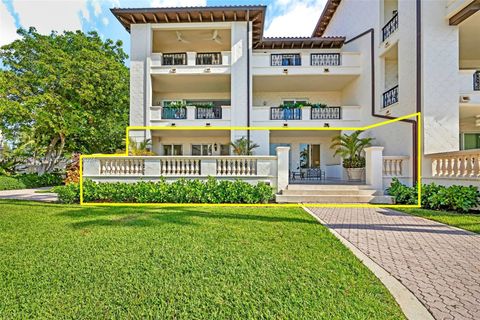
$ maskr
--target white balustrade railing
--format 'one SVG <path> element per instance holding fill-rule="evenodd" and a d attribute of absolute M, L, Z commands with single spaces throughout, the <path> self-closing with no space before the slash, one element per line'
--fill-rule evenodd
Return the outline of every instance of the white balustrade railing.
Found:
<path fill-rule="evenodd" d="M 158 177 L 162 176 L 175 178 L 180 177 L 205 177 L 209 176 L 218 177 L 268 177 L 277 175 L 275 171 L 277 159 L 277 156 L 116 156 L 112 155 L 111 157 L 88 157 L 83 160 L 83 177 L 104 177 L 117 178 L 138 176 L 151 177 Z"/>
<path fill-rule="evenodd" d="M 160 175 L 165 175 L 190 176 L 201 175 L 201 159 L 180 157 L 164 157 L 160 159 Z"/>
<path fill-rule="evenodd" d="M 457 177 L 472 178 L 480 178 L 480 149 L 476 149 L 472 150 L 465 150 L 452 152 L 432 154 L 427 156 L 431 161 L 432 165 L 432 176 L 436 177 L 453 178 Z"/>
<path fill-rule="evenodd" d="M 120 158 L 104 159 L 100 159 L 100 165 L 99 167 L 100 171 L 100 175 L 143 175 L 145 172 L 145 163 L 143 159 L 122 157 Z"/>
<path fill-rule="evenodd" d="M 408 156 L 383 156 L 383 176 L 386 177 L 402 177 L 407 176 L 408 173 L 406 168 L 408 164 L 409 158 Z"/>
<path fill-rule="evenodd" d="M 219 176 L 249 176 L 257 174 L 257 159 L 250 157 L 229 157 L 227 158 L 220 158 L 216 160 L 216 174 Z"/>

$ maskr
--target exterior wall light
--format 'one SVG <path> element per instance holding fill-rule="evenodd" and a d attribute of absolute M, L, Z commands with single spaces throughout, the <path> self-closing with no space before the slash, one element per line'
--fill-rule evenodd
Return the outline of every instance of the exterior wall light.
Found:
<path fill-rule="evenodd" d="M 207 68 L 205 69 L 204 70 L 205 73 L 210 73 L 211 71 L 211 69 L 209 68 Z"/>
<path fill-rule="evenodd" d="M 327 73 L 331 72 L 330 71 L 329 68 L 324 68 L 324 72 Z"/>
<path fill-rule="evenodd" d="M 283 69 L 283 73 L 285 74 L 288 74 L 288 69 Z"/>
<path fill-rule="evenodd" d="M 204 124 L 208 127 L 211 126 L 211 123 L 206 122 L 208 123 Z"/>
<path fill-rule="evenodd" d="M 330 124 L 328 123 L 324 123 L 324 127 L 326 128 L 329 128 L 330 126 Z"/>
<path fill-rule="evenodd" d="M 284 123 L 283 125 L 284 127 L 288 127 L 288 123 Z"/>
<path fill-rule="evenodd" d="M 173 68 L 168 71 L 171 73 L 176 73 L 176 68 Z"/>
<path fill-rule="evenodd" d="M 171 123 L 171 126 L 174 127 L 177 125 L 175 123 Z"/>

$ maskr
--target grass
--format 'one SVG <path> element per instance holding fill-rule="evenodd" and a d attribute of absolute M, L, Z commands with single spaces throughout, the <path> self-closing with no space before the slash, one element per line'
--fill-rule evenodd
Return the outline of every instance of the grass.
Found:
<path fill-rule="evenodd" d="M 2 200 L 0 207 L 0 318 L 92 318 L 233 319 L 400 319 L 404 317 L 395 301 L 378 279 L 335 238 L 322 226 L 300 208 L 191 208 L 86 207 Z"/>
<path fill-rule="evenodd" d="M 433 220 L 442 223 L 480 234 L 480 214 L 470 213 L 472 214 L 467 214 L 454 212 L 440 211 L 416 208 L 406 208 L 398 209 L 398 208 L 394 210 L 396 210 L 411 214 L 417 216 Z"/>

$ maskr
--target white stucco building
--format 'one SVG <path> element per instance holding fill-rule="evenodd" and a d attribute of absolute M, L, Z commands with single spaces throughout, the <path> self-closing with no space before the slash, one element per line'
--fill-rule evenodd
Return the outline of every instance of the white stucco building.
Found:
<path fill-rule="evenodd" d="M 152 177 L 159 174 L 173 177 L 214 175 L 223 177 L 237 161 L 255 161 L 240 166 L 249 170 L 226 175 L 256 180 L 268 179 L 281 190 L 294 180 L 303 180 L 294 173 L 307 169 L 318 169 L 321 181 L 342 181 L 346 178 L 341 159 L 333 156 L 334 151 L 330 148 L 332 136 L 350 131 L 331 130 L 325 131 L 301 130 L 307 128 L 362 127 L 422 111 L 422 152 L 418 154 L 415 118 L 366 131 L 365 135 L 375 138 L 374 145 L 379 147 L 368 151 L 366 183 L 379 191 L 387 187 L 392 176 L 398 176 L 406 183 L 416 182 L 417 156 L 423 160 L 422 175 L 425 180 L 446 183 L 478 184 L 480 145 L 480 19 L 479 0 L 367 0 L 329 0 L 311 36 L 303 38 L 263 38 L 265 6 L 192 7 L 180 8 L 111 9 L 113 13 L 131 35 L 130 72 L 130 126 L 145 127 L 130 131 L 130 136 L 135 140 L 152 139 L 152 149 L 159 157 L 149 165 L 142 162 L 141 168 L 155 168 Z M 229 143 L 244 136 L 260 146 L 254 150 L 252 159 L 234 159 Z M 107 171 L 105 163 L 94 167 L 92 177 Z M 307 104 L 301 108 L 281 108 L 292 103 Z M 278 177 L 279 167 L 287 169 L 287 177 Z M 209 172 L 206 165 L 210 160 L 217 164 Z M 179 159 L 169 168 L 168 157 Z M 193 130 L 196 128 L 219 128 L 223 130 Z M 282 156 L 287 163 L 280 163 Z M 149 176 L 144 170 L 140 175 Z"/>

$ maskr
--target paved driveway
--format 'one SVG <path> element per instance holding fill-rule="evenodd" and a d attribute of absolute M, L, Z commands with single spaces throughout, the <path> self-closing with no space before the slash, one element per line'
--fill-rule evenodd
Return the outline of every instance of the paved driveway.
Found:
<path fill-rule="evenodd" d="M 362 208 L 308 208 L 316 215 L 327 224 L 329 228 L 333 229 L 400 281 L 423 303 L 436 319 L 480 319 L 480 236 L 472 233 L 447 226 L 443 224 L 390 210 Z"/>
<path fill-rule="evenodd" d="M 50 202 L 54 202 L 58 199 L 56 193 L 44 193 L 52 187 L 45 187 L 43 188 L 28 189 L 12 190 L 8 190 L 0 191 L 0 199 L 7 199 L 26 200 L 37 201 Z"/>

